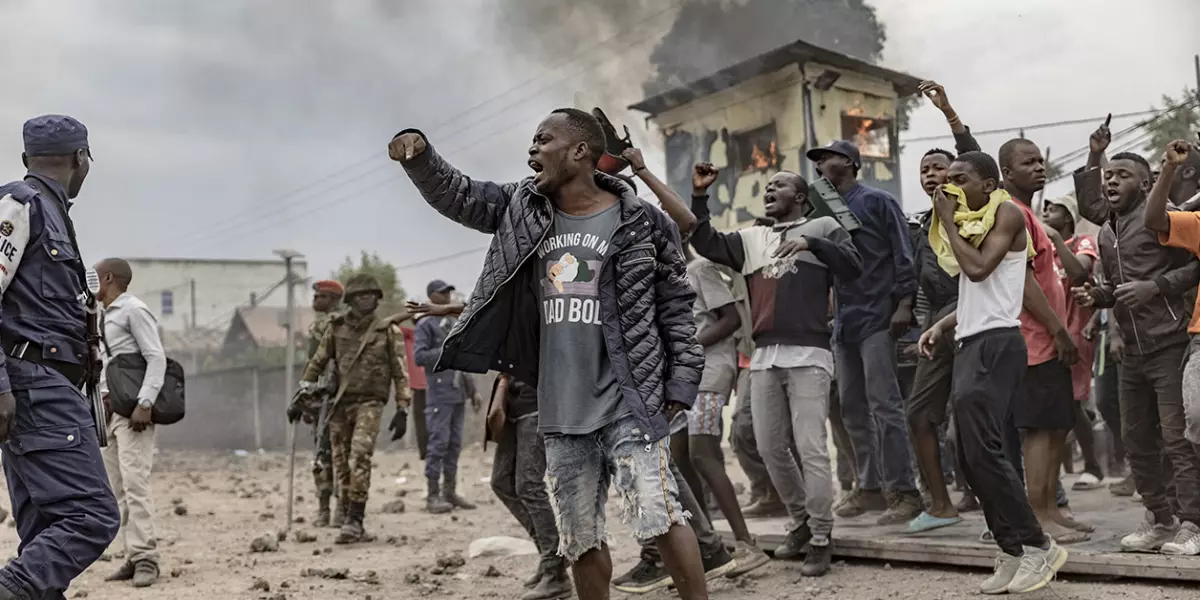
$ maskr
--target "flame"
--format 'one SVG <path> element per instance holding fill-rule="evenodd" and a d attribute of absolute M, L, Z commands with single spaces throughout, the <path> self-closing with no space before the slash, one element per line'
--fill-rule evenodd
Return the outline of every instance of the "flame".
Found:
<path fill-rule="evenodd" d="M 851 116 L 861 116 L 864 114 L 864 110 L 859 106 L 854 106 L 846 109 L 845 114 Z"/>
<path fill-rule="evenodd" d="M 860 123 L 855 135 L 857 141 L 857 145 L 861 147 L 867 142 L 867 136 L 871 126 L 874 122 L 874 120 L 869 118 L 864 118 Z"/>
<path fill-rule="evenodd" d="M 757 143 L 752 148 L 750 159 L 750 163 L 744 171 L 761 170 L 777 166 L 778 162 L 776 141 L 772 140 L 769 145 L 766 151 L 763 151 Z"/>

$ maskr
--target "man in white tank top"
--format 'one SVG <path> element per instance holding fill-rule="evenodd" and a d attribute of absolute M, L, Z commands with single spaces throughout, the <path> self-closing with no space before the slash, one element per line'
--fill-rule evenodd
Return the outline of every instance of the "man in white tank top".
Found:
<path fill-rule="evenodd" d="M 919 347 L 929 357 L 940 338 L 953 332 L 957 344 L 951 397 L 957 421 L 957 439 L 961 465 L 969 485 L 984 502 L 983 511 L 1001 551 L 994 574 L 980 586 L 984 594 L 1027 593 L 1046 587 L 1067 560 L 1067 553 L 1041 530 L 1018 476 L 1003 452 L 1003 435 L 1010 408 L 1026 370 L 1027 350 L 1018 326 L 1027 267 L 1027 235 L 1023 214 L 1011 201 L 1000 204 L 996 211 L 994 223 L 977 248 L 960 234 L 954 219 L 956 201 L 947 197 L 940 188 L 934 194 L 934 212 L 946 230 L 955 259 L 961 268 L 958 309 L 923 333 Z M 959 156 L 950 166 L 947 181 L 963 189 L 970 210 L 983 209 L 1001 179 L 996 161 L 982 152 L 968 152 Z"/>

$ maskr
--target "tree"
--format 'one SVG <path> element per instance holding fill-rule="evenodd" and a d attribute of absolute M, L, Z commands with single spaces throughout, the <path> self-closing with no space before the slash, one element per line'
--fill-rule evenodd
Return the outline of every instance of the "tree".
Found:
<path fill-rule="evenodd" d="M 1164 94 L 1162 98 L 1162 109 L 1167 111 L 1150 119 L 1144 127 L 1150 135 L 1142 149 L 1149 154 L 1151 163 L 1156 164 L 1161 160 L 1165 148 L 1170 141 L 1181 139 L 1196 142 L 1196 132 L 1200 131 L 1200 98 L 1195 90 L 1189 90 L 1185 88 L 1178 100 Z"/>
<path fill-rule="evenodd" d="M 345 284 L 351 276 L 360 273 L 365 273 L 373 276 L 378 282 L 383 291 L 382 303 L 390 307 L 402 307 L 407 296 L 398 279 L 396 267 L 380 258 L 378 254 L 362 251 L 357 265 L 348 255 L 332 277 Z"/>

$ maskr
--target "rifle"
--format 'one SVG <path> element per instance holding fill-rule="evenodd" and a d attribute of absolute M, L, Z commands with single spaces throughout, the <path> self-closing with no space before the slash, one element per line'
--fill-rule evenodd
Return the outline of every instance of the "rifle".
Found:
<path fill-rule="evenodd" d="M 108 412 L 100 392 L 99 387 L 103 366 L 100 351 L 101 338 L 103 334 L 101 323 L 102 315 L 95 294 L 99 289 L 99 277 L 94 269 L 88 269 L 85 275 L 87 291 L 85 300 L 87 355 L 85 389 L 90 403 L 99 446 L 106 447 L 108 442 L 107 433 Z"/>

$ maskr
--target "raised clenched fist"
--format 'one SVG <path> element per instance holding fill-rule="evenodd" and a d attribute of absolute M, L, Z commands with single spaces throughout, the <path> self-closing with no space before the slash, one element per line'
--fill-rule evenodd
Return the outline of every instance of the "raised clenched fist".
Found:
<path fill-rule="evenodd" d="M 421 134 L 413 132 L 407 132 L 395 136 L 389 144 L 388 149 L 389 156 L 392 160 L 400 162 L 406 162 L 418 156 L 426 150 L 427 144 L 424 138 Z"/>

